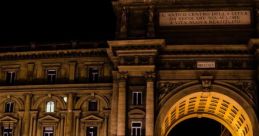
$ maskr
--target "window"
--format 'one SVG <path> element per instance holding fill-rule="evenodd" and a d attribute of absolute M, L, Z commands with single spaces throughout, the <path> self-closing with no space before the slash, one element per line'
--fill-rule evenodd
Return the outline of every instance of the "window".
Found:
<path fill-rule="evenodd" d="M 132 92 L 132 104 L 135 105 L 142 105 L 142 92 Z"/>
<path fill-rule="evenodd" d="M 12 102 L 6 102 L 5 105 L 5 112 L 13 112 L 14 110 L 14 103 Z"/>
<path fill-rule="evenodd" d="M 63 99 L 66 104 L 67 102 L 67 97 L 65 96 L 64 95 Z"/>
<path fill-rule="evenodd" d="M 16 73 L 12 71 L 8 71 L 6 74 L 6 83 L 10 84 L 14 84 L 15 83 Z"/>
<path fill-rule="evenodd" d="M 48 83 L 55 83 L 57 75 L 57 71 L 53 69 L 49 69 L 48 71 L 47 69 L 47 79 Z"/>
<path fill-rule="evenodd" d="M 43 132 L 43 136 L 54 136 L 54 128 L 52 127 L 44 127 Z"/>
<path fill-rule="evenodd" d="M 97 136 L 97 127 L 96 127 L 90 126 L 92 127 L 87 127 L 87 136 Z"/>
<path fill-rule="evenodd" d="M 100 75 L 99 74 L 99 69 L 96 67 L 91 67 L 87 70 L 89 70 L 88 73 L 89 71 L 88 75 L 89 81 L 95 82 L 93 81 L 98 81 Z"/>
<path fill-rule="evenodd" d="M 46 108 L 46 112 L 54 112 L 55 104 L 53 101 L 49 101 L 48 103 L 47 101 Z"/>
<path fill-rule="evenodd" d="M 140 122 L 132 122 L 131 125 L 131 136 L 142 136 L 142 131 L 141 133 L 142 127 L 142 122 L 138 121 Z"/>
<path fill-rule="evenodd" d="M 97 111 L 97 101 L 96 100 L 92 100 L 88 102 L 88 111 Z"/>
<path fill-rule="evenodd" d="M 9 127 L 8 129 L 8 127 L 4 127 L 3 130 L 3 136 L 13 136 L 13 129 Z"/>

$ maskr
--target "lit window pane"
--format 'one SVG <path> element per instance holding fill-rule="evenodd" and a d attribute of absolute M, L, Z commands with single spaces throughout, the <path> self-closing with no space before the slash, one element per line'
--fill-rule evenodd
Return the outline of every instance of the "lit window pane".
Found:
<path fill-rule="evenodd" d="M 67 102 L 67 97 L 65 97 L 67 96 L 63 97 L 64 102 Z"/>
<path fill-rule="evenodd" d="M 48 101 L 50 102 L 47 102 L 46 108 L 46 112 L 54 112 L 54 108 L 55 104 L 53 101 Z"/>

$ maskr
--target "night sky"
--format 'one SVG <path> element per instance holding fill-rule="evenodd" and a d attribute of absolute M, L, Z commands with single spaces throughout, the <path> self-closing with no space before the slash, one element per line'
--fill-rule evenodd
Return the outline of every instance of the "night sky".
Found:
<path fill-rule="evenodd" d="M 115 16 L 113 12 L 112 5 L 110 0 L 93 0 L 95 1 L 74 2 L 64 3 L 66 2 L 54 3 L 21 3 L 7 3 L 1 4 L 0 11 L 0 44 L 11 43 L 18 43 L 41 42 L 54 42 L 75 40 L 79 40 L 88 41 L 112 39 L 114 38 L 115 22 Z"/>

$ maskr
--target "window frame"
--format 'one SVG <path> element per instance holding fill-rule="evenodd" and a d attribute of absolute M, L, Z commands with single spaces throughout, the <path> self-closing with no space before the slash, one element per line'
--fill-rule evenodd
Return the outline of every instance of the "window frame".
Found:
<path fill-rule="evenodd" d="M 4 109 L 5 113 L 13 113 L 14 111 L 14 102 L 12 101 L 9 101 L 5 102 L 5 108 L 4 106 L 5 110 Z M 9 103 L 13 104 L 10 106 L 11 108 L 12 109 L 8 108 L 8 112 L 6 109 L 7 109 L 7 104 L 9 104 Z"/>
<path fill-rule="evenodd" d="M 142 135 L 143 131 L 142 133 L 143 126 L 143 122 L 141 121 L 131 121 L 131 136 L 142 136 L 143 134 Z M 135 127 L 134 128 L 133 123 L 140 123 L 140 127 Z M 138 128 L 140 132 L 140 135 L 137 135 L 138 131 L 137 132 Z M 132 130 L 136 129 L 135 133 L 136 135 L 133 134 L 134 131 Z"/>
<path fill-rule="evenodd" d="M 55 134 L 55 128 L 52 126 L 44 126 L 43 129 L 43 134 L 42 132 L 43 136 L 45 136 L 45 133 L 49 134 L 47 136 L 51 136 L 50 134 L 53 134 L 51 135 L 54 136 Z M 48 131 L 44 128 L 52 128 L 52 131 Z"/>
<path fill-rule="evenodd" d="M 98 103 L 99 103 L 97 99 L 91 99 L 89 100 L 88 101 L 88 109 L 86 109 L 90 112 L 98 112 L 98 106 L 99 108 Z M 90 110 L 90 104 L 91 102 L 95 102 L 96 104 L 96 110 Z"/>
<path fill-rule="evenodd" d="M 90 82 L 98 82 L 102 76 L 101 67 L 102 66 L 88 66 L 87 69 L 87 77 Z M 96 78 L 98 79 L 94 79 L 95 76 L 92 75 L 92 72 L 90 72 L 90 69 L 97 69 L 98 70 L 97 74 L 98 74 Z"/>
<path fill-rule="evenodd" d="M 46 78 L 48 83 L 55 83 L 58 77 L 58 70 L 54 68 L 48 68 L 50 69 L 46 69 Z M 49 74 L 50 71 L 55 71 L 55 74 Z M 49 80 L 49 75 L 51 78 L 51 80 Z M 55 76 L 54 78 L 52 77 Z"/>
<path fill-rule="evenodd" d="M 56 104 L 55 101 L 51 100 L 50 100 L 46 102 L 45 107 L 45 112 L 48 113 L 54 113 L 55 111 Z M 53 102 L 53 105 L 51 105 L 51 102 Z M 50 106 L 47 105 L 50 103 Z"/>
<path fill-rule="evenodd" d="M 16 80 L 17 74 L 17 72 L 15 71 L 6 71 L 5 78 L 6 83 L 10 84 L 14 84 Z M 10 74 L 10 78 L 8 80 L 8 74 Z"/>
<path fill-rule="evenodd" d="M 14 131 L 13 128 L 10 127 L 10 128 L 3 127 L 2 130 L 2 135 L 5 136 L 13 136 L 14 135 Z M 6 133 L 5 130 L 8 130 Z M 10 130 L 12 131 L 9 131 Z"/>
<path fill-rule="evenodd" d="M 94 136 L 98 136 L 98 126 L 86 126 L 86 136 L 88 136 L 88 128 L 92 128 L 90 127 L 96 128 L 96 135 L 91 135 Z"/>
<path fill-rule="evenodd" d="M 139 105 L 143 105 L 143 92 L 141 91 L 133 91 L 131 95 L 132 95 L 132 100 L 131 104 L 136 106 Z M 135 95 L 136 97 L 136 103 L 135 100 Z M 140 98 L 140 103 L 139 100 L 139 96 Z"/>

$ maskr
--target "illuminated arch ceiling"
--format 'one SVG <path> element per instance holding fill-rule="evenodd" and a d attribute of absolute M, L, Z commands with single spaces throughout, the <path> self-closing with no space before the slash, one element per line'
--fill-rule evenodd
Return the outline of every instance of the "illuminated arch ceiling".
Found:
<path fill-rule="evenodd" d="M 197 92 L 186 96 L 182 98 L 178 101 L 172 106 L 164 117 L 162 121 L 161 128 L 161 136 L 168 135 L 171 129 L 179 123 L 187 119 L 197 117 L 204 117 L 216 120 L 223 125 L 230 131 L 233 136 L 253 136 L 253 129 L 249 117 L 245 111 L 236 101 L 229 97 L 225 95 L 215 92 Z"/>

